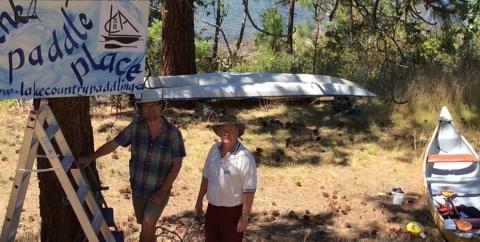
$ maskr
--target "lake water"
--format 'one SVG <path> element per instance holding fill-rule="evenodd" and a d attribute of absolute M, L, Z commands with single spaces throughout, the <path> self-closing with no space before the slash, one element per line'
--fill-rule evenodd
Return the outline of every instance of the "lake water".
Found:
<path fill-rule="evenodd" d="M 242 0 L 224 0 L 227 11 L 227 15 L 222 24 L 222 28 L 226 34 L 229 40 L 237 39 L 239 34 L 240 29 L 243 18 L 243 7 Z M 263 29 L 260 14 L 270 7 L 276 7 L 284 17 L 284 24 L 287 25 L 288 15 L 288 6 L 280 6 L 277 4 L 278 0 L 274 1 L 268 0 L 249 0 L 249 11 L 256 25 Z M 214 16 L 215 10 L 211 5 L 207 9 L 200 7 L 196 7 L 195 24 L 195 31 L 197 35 L 204 37 L 213 37 L 215 28 L 206 24 L 201 22 L 201 20 L 214 24 L 215 22 Z M 312 11 L 303 7 L 296 3 L 294 20 L 296 24 L 303 21 L 314 21 Z M 247 19 L 247 23 L 245 29 L 244 38 L 252 38 L 258 32 Z M 208 11 L 211 13 L 208 16 Z"/>

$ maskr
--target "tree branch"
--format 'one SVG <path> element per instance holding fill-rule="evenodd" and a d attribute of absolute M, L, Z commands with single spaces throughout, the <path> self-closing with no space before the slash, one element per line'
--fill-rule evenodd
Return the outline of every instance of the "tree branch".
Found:
<path fill-rule="evenodd" d="M 332 21 L 333 19 L 339 4 L 339 1 L 341 0 L 336 0 L 335 3 L 334 7 L 331 12 L 329 16 L 329 21 Z"/>
<path fill-rule="evenodd" d="M 370 13 L 369 13 L 367 8 L 361 4 L 356 0 L 354 0 L 354 1 L 359 9 L 359 11 L 358 11 L 363 18 L 366 19 L 370 19 Z M 361 11 L 362 10 L 364 11 Z"/>
<path fill-rule="evenodd" d="M 409 12 L 411 13 L 413 18 L 417 18 L 426 23 L 430 25 L 435 25 L 438 23 L 436 22 L 431 22 L 427 20 L 421 16 L 419 11 L 418 11 L 414 5 L 409 5 L 408 8 Z"/>
<path fill-rule="evenodd" d="M 233 56 L 230 46 L 225 33 L 221 27 L 215 24 L 210 23 L 201 19 L 199 19 L 201 22 L 211 26 L 214 27 L 220 31 L 225 42 L 229 53 L 229 58 L 230 60 Z"/>
<path fill-rule="evenodd" d="M 371 15 L 366 7 L 359 2 L 358 0 L 354 0 L 354 1 L 359 8 L 365 12 L 366 16 L 370 16 Z"/>
<path fill-rule="evenodd" d="M 394 36 L 387 35 L 389 34 L 387 33 L 386 32 L 386 36 L 393 42 L 397 49 L 397 50 L 399 53 L 403 63 L 407 62 L 406 61 L 405 57 L 401 48 L 395 39 Z"/>
<path fill-rule="evenodd" d="M 377 13 L 379 4 L 379 0 L 376 0 L 374 4 L 374 6 L 372 12 L 372 19 L 375 25 L 376 25 L 377 21 Z"/>
<path fill-rule="evenodd" d="M 259 28 L 255 23 L 252 18 L 248 9 L 248 4 L 245 4 L 246 0 L 242 0 L 244 6 L 244 10 L 247 15 L 248 18 L 254 28 L 259 31 L 263 33 L 264 34 L 272 36 L 284 37 L 288 37 L 288 35 L 280 35 L 274 34 L 264 30 L 264 29 Z"/>
<path fill-rule="evenodd" d="M 428 6 L 430 7 L 435 11 L 451 14 L 453 14 L 456 12 L 453 10 L 448 8 L 444 5 L 439 5 L 441 6 L 436 5 L 435 6 L 433 1 L 424 1 L 426 2 L 426 6 Z"/>
<path fill-rule="evenodd" d="M 246 24 L 246 20 L 247 16 L 246 12 L 244 10 L 244 15 L 243 17 L 241 26 L 239 36 L 237 40 L 235 54 L 236 57 L 238 51 L 239 51 L 243 38 L 245 28 Z M 247 6 L 248 4 L 248 0 L 246 0 Z"/>

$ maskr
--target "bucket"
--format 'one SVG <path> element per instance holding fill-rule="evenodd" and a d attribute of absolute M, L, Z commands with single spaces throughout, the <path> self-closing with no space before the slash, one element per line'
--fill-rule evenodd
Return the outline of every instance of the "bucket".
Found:
<path fill-rule="evenodd" d="M 402 192 L 393 192 L 393 199 L 392 203 L 395 205 L 402 205 L 403 197 L 404 197 L 404 193 Z"/>

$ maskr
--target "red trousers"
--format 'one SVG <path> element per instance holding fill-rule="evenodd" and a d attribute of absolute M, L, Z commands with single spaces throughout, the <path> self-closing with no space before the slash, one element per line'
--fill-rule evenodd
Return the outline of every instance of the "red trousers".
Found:
<path fill-rule="evenodd" d="M 242 213 L 242 209 L 243 205 L 232 207 L 222 207 L 216 206 L 209 204 L 207 208 L 206 214 L 205 231 L 205 236 L 206 242 L 242 242 L 243 237 L 243 233 L 236 232 L 238 223 Z"/>

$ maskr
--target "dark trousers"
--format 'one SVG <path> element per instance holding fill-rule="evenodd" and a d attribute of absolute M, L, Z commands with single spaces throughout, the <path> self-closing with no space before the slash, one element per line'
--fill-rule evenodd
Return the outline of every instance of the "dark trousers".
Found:
<path fill-rule="evenodd" d="M 242 205 L 237 206 L 233 207 L 222 207 L 216 206 L 209 204 L 206 211 L 205 234 L 206 242 L 242 242 L 243 237 L 243 233 L 237 233 L 237 225 L 241 216 L 242 212 Z"/>

